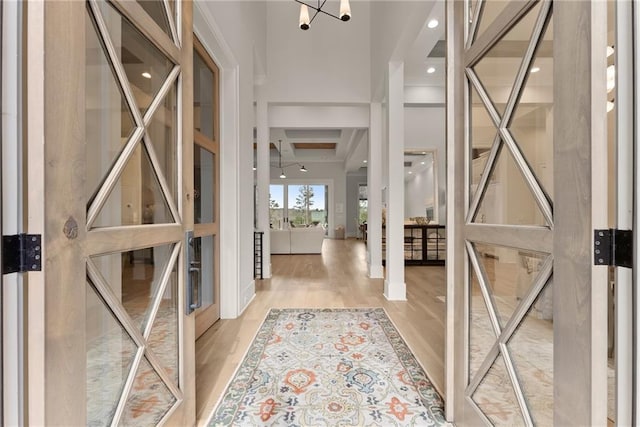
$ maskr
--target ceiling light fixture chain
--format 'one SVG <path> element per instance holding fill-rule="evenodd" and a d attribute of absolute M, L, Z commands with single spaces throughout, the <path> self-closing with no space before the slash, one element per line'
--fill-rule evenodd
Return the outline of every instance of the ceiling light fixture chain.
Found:
<path fill-rule="evenodd" d="M 300 9 L 299 28 L 303 30 L 308 30 L 318 14 L 321 13 L 345 22 L 351 20 L 351 12 L 349 0 L 340 0 L 340 11 L 338 16 L 324 10 L 323 8 L 328 0 L 317 0 L 317 7 L 302 0 L 293 0 L 301 5 Z M 315 10 L 314 16 L 310 18 L 309 12 L 309 8 Z"/>

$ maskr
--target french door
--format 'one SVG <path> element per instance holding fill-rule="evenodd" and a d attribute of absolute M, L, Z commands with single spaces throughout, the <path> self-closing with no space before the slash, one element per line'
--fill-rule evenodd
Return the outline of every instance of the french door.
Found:
<path fill-rule="evenodd" d="M 182 425 L 193 425 L 195 416 L 194 357 L 194 325 L 190 293 L 185 290 L 189 254 L 185 233 L 193 228 L 193 209 L 192 44 L 191 3 L 187 1 L 90 1 L 44 2 L 45 105 L 44 193 L 45 323 L 45 415 L 46 425 L 153 425 L 163 422 Z"/>
<path fill-rule="evenodd" d="M 270 184 L 270 223 L 272 229 L 285 229 L 291 227 L 298 227 L 321 226 L 328 230 L 329 226 L 328 206 L 330 205 L 329 198 L 329 186 L 324 184 L 317 184 L 311 181 L 307 184 Z"/>
<path fill-rule="evenodd" d="M 606 2 L 574 1 L 482 1 L 448 2 L 448 62 L 449 201 L 448 310 L 452 313 L 449 338 L 448 417 L 460 425 L 606 425 L 607 327 L 607 267 L 593 267 L 593 229 L 607 228 L 606 159 Z"/>

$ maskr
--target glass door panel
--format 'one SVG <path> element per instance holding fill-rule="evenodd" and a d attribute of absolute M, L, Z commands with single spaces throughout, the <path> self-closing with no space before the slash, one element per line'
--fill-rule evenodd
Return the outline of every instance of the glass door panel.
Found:
<path fill-rule="evenodd" d="M 86 349 L 86 375 L 80 375 L 86 382 L 85 412 L 87 425 L 152 425 L 171 422 L 173 415 L 185 421 L 194 418 L 182 412 L 183 391 L 195 386 L 188 375 L 181 375 L 181 367 L 193 357 L 193 345 L 184 342 L 180 332 L 189 320 L 178 303 L 183 284 L 180 276 L 183 231 L 188 228 L 178 213 L 184 210 L 178 195 L 184 179 L 178 172 L 193 173 L 189 165 L 178 165 L 183 147 L 182 120 L 179 111 L 191 118 L 190 109 L 182 107 L 181 71 L 191 74 L 175 55 L 181 49 L 169 39 L 155 40 L 151 33 L 136 26 L 150 16 L 169 34 L 168 5 L 163 2 L 139 1 L 139 5 L 100 1 L 76 4 L 84 10 L 86 37 L 84 63 L 86 82 L 84 93 L 86 149 L 82 146 L 86 169 L 85 192 L 86 224 L 75 224 L 89 231 L 69 238 L 69 245 L 77 237 L 87 252 L 81 267 L 86 275 L 84 308 L 86 337 Z M 110 243 L 106 246 L 90 245 L 96 233 Z M 65 268 L 78 270 L 80 263 L 76 260 Z M 126 226 L 126 237 L 119 234 Z M 78 149 L 68 143 L 70 151 Z"/>
<path fill-rule="evenodd" d="M 319 184 L 272 184 L 270 187 L 270 197 L 269 208 L 271 229 L 303 228 L 312 227 L 322 227 L 327 235 L 329 218 L 327 209 L 329 197 L 327 185 Z"/>
<path fill-rule="evenodd" d="M 103 15 L 110 41 L 114 45 L 117 56 L 127 77 L 138 107 L 143 114 L 147 111 L 153 100 L 157 96 L 174 66 L 173 62 L 168 58 L 127 19 L 120 14 L 115 8 L 105 1 L 97 2 Z"/>
<path fill-rule="evenodd" d="M 195 37 L 193 54 L 194 70 L 194 97 L 193 104 L 194 114 L 193 118 L 194 140 L 194 253 L 199 270 L 198 277 L 201 306 L 196 312 L 196 338 L 204 333 L 220 316 L 219 289 L 219 210 L 220 206 L 219 153 L 220 147 L 218 123 L 219 119 L 219 91 L 218 68 L 202 44 Z"/>
<path fill-rule="evenodd" d="M 283 229 L 285 224 L 285 194 L 283 185 L 270 185 L 269 196 L 270 197 L 269 204 L 270 225 L 271 229 Z"/>
<path fill-rule="evenodd" d="M 305 227 L 318 226 L 326 228 L 328 219 L 326 205 L 326 187 L 323 185 L 310 185 L 306 184 L 302 185 L 295 184 L 287 186 L 288 204 L 288 213 L 287 215 L 288 221 L 292 227 Z"/>
<path fill-rule="evenodd" d="M 216 82 L 213 70 L 208 66 L 202 56 L 196 53 L 194 56 L 194 129 L 213 140 L 215 136 L 214 121 L 214 114 L 215 84 Z"/>
<path fill-rule="evenodd" d="M 206 236 L 200 237 L 194 239 L 194 265 L 199 265 L 200 271 L 198 278 L 199 286 L 197 287 L 201 292 L 200 299 L 202 304 L 201 309 L 206 309 L 219 301 L 214 287 L 216 270 L 215 255 L 215 240 L 214 236 Z"/>
<path fill-rule="evenodd" d="M 215 222 L 215 203 L 216 195 L 214 190 L 216 185 L 215 178 L 216 174 L 215 167 L 215 154 L 204 148 L 196 145 L 194 148 L 194 223 L 199 224 Z"/>

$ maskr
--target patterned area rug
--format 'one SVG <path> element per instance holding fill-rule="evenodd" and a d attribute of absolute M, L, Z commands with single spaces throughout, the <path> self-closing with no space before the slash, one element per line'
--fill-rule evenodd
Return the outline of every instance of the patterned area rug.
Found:
<path fill-rule="evenodd" d="M 244 359 L 214 412 L 210 425 L 215 426 L 281 425 L 294 426 L 401 426 L 410 425 L 433 426 L 445 425 L 443 402 L 427 376 L 382 308 L 368 309 L 272 309 L 257 334 Z"/>

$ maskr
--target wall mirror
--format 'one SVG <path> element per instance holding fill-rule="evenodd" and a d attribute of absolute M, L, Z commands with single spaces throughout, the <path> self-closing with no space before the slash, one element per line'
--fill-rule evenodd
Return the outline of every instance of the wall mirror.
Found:
<path fill-rule="evenodd" d="M 425 218 L 431 223 L 439 224 L 439 214 L 437 156 L 436 150 L 432 150 L 417 149 L 415 150 L 405 150 L 404 155 L 405 208 L 404 211 L 405 223 L 424 223 Z"/>

